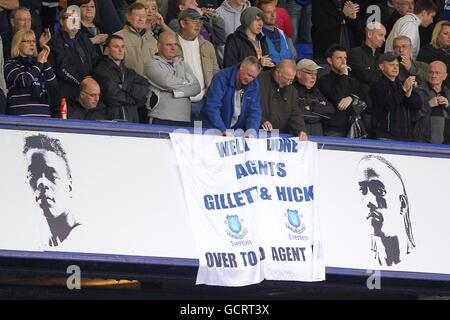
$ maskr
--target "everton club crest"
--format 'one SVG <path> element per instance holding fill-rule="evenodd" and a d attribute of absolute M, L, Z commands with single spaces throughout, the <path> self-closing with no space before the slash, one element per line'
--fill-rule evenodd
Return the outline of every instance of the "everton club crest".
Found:
<path fill-rule="evenodd" d="M 235 239 L 242 239 L 247 233 L 248 232 L 246 228 L 242 226 L 243 219 L 239 219 L 239 215 L 228 215 L 226 216 L 227 220 L 224 222 L 228 225 L 227 233 L 229 236 Z"/>
<path fill-rule="evenodd" d="M 299 234 L 303 233 L 306 227 L 305 226 L 302 219 L 303 219 L 303 215 L 300 215 L 297 210 L 292 210 L 288 209 L 285 215 L 288 221 L 287 223 L 286 221 L 286 227 L 291 231 L 297 234 Z"/>

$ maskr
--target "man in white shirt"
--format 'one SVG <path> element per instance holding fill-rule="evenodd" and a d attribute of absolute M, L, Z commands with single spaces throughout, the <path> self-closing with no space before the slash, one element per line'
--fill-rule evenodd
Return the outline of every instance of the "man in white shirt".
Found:
<path fill-rule="evenodd" d="M 416 0 L 414 8 L 414 13 L 408 13 L 397 21 L 387 39 L 385 46 L 385 52 L 389 52 L 393 51 L 393 39 L 399 36 L 407 36 L 411 41 L 413 50 L 412 53 L 412 58 L 416 60 L 420 47 L 419 26 L 427 27 L 433 22 L 433 18 L 436 14 L 437 10 L 436 6 L 432 0 Z"/>
<path fill-rule="evenodd" d="M 219 67 L 217 61 L 214 46 L 200 34 L 203 17 L 197 10 L 189 8 L 180 12 L 178 20 L 179 20 L 180 30 L 177 36 L 178 47 L 179 49 L 178 55 L 190 66 L 201 87 L 201 92 L 197 95 L 190 98 L 192 105 L 192 121 L 200 120 L 200 111 L 204 103 L 205 94 L 215 73 L 219 72 Z"/>

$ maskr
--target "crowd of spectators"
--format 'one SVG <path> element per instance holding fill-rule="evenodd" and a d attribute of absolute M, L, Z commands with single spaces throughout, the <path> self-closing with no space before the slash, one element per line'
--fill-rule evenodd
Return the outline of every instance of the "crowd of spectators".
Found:
<path fill-rule="evenodd" d="M 216 0 L 75 0 L 53 1 L 27 0 L 1 0 L 0 5 L 0 114 L 60 118 L 59 105 L 62 98 L 67 102 L 69 119 L 117 121 L 175 126 L 192 126 L 201 119 L 203 127 L 211 127 L 228 136 L 235 130 L 263 130 L 294 134 L 304 141 L 310 135 L 440 143 L 450 144 L 449 81 L 447 71 L 450 66 L 450 2 L 443 0 Z M 307 56 L 299 49 L 311 47 L 312 56 Z"/>

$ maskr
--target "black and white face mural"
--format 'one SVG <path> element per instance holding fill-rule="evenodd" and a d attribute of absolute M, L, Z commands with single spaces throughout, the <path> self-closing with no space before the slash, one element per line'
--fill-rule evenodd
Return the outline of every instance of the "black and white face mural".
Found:
<path fill-rule="evenodd" d="M 365 217 L 372 228 L 372 233 L 371 237 L 372 245 L 372 250 L 375 254 L 375 258 L 381 266 L 391 266 L 399 263 L 404 259 L 405 255 L 410 253 L 414 249 L 415 245 L 410 217 L 408 196 L 401 175 L 393 165 L 383 157 L 375 155 L 367 155 L 360 159 L 358 166 L 358 181 L 359 189 L 363 197 L 364 205 L 368 208 Z"/>
<path fill-rule="evenodd" d="M 48 224 L 49 228 L 48 244 L 51 246 L 57 246 L 67 238 L 72 230 L 80 225 L 76 220 L 70 210 L 72 199 L 72 177 L 66 153 L 59 140 L 43 134 L 39 134 L 26 137 L 23 149 L 23 153 L 27 161 L 27 178 L 30 186 L 34 193 L 34 200 L 41 210 Z"/>

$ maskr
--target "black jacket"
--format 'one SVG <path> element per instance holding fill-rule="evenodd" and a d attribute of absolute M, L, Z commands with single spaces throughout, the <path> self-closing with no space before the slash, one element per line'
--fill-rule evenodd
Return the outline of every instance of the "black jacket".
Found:
<path fill-rule="evenodd" d="M 448 54 L 444 51 L 442 49 L 433 47 L 430 43 L 420 49 L 419 53 L 416 59 L 418 61 L 422 61 L 429 64 L 430 63 L 434 61 L 439 60 L 445 63 L 447 67 L 447 71 L 448 69 L 450 72 L 450 55 Z M 446 77 L 448 78 L 444 81 L 444 85 L 449 88 L 450 88 L 450 77 Z"/>
<path fill-rule="evenodd" d="M 311 31 L 312 41 L 314 44 L 313 48 L 314 58 L 325 58 L 325 53 L 329 46 L 340 41 L 342 21 L 345 18 L 345 22 L 349 26 L 350 32 L 350 40 L 357 44 L 362 42 L 364 27 L 363 19 L 361 19 L 359 13 L 356 19 L 352 20 L 345 17 L 337 0 L 314 0 L 312 3 L 312 27 Z M 355 0 L 354 3 L 361 3 L 361 1 Z"/>
<path fill-rule="evenodd" d="M 364 44 L 359 47 L 354 48 L 349 51 L 348 58 L 348 65 L 352 68 L 351 75 L 360 82 L 360 90 L 364 92 L 365 97 L 369 97 L 369 93 L 370 85 L 381 77 L 382 74 L 378 66 L 378 58 L 380 54 L 379 50 L 376 50 L 374 54 L 372 50 L 373 49 Z M 366 99 L 369 101 L 366 101 L 369 108 L 367 111 L 371 111 L 371 103 L 370 99 Z"/>
<path fill-rule="evenodd" d="M 409 141 L 413 140 L 412 124 L 412 120 L 416 113 L 421 107 L 421 99 L 417 92 L 413 90 L 411 96 L 407 98 L 402 88 L 402 84 L 397 78 L 394 82 L 383 75 L 380 79 L 373 84 L 370 90 L 373 106 L 373 115 L 374 129 L 376 138 L 383 138 L 404 141 Z"/>
<path fill-rule="evenodd" d="M 223 67 L 226 68 L 239 63 L 245 58 L 249 56 L 253 56 L 258 57 L 253 45 L 245 33 L 242 25 L 237 28 L 235 32 L 229 35 L 226 42 L 225 47 L 223 63 Z M 260 43 L 263 56 L 270 54 L 264 37 L 261 33 L 256 36 Z"/>
<path fill-rule="evenodd" d="M 323 136 L 323 127 L 322 123 L 327 119 L 331 118 L 334 113 L 334 108 L 332 104 L 328 102 L 328 101 L 318 88 L 317 85 L 310 89 L 308 89 L 296 81 L 294 85 L 297 90 L 299 98 L 299 107 L 303 114 L 306 128 L 308 135 Z"/>
<path fill-rule="evenodd" d="M 150 91 L 150 86 L 147 79 L 139 75 L 132 69 L 125 67 L 123 61 L 120 66 L 106 56 L 100 59 L 98 64 L 94 71 L 94 75 L 101 87 L 102 99 L 111 110 L 114 119 L 122 120 L 136 123 L 140 123 L 138 108 L 144 108 Z"/>
<path fill-rule="evenodd" d="M 68 119 L 89 120 L 112 120 L 112 116 L 109 113 L 106 107 L 100 100 L 95 108 L 89 109 L 84 108 L 78 100 L 70 100 L 67 107 L 68 109 L 67 115 Z"/>
<path fill-rule="evenodd" d="M 85 34 L 78 32 L 74 41 L 70 39 L 67 33 L 61 30 L 53 35 L 50 42 L 51 52 L 50 60 L 57 76 L 59 85 L 60 97 L 64 97 L 68 99 L 75 99 L 79 93 L 79 86 L 84 77 L 91 75 L 98 58 L 95 48 Z"/>
<path fill-rule="evenodd" d="M 323 94 L 333 105 L 335 111 L 331 119 L 324 122 L 324 131 L 342 132 L 346 135 L 349 129 L 349 120 L 351 108 L 350 106 L 345 110 L 341 111 L 338 109 L 338 105 L 341 99 L 354 94 L 365 100 L 361 94 L 358 81 L 348 76 L 338 74 L 331 70 L 328 74 L 321 77 L 318 84 L 319 85 L 319 89 Z"/>

